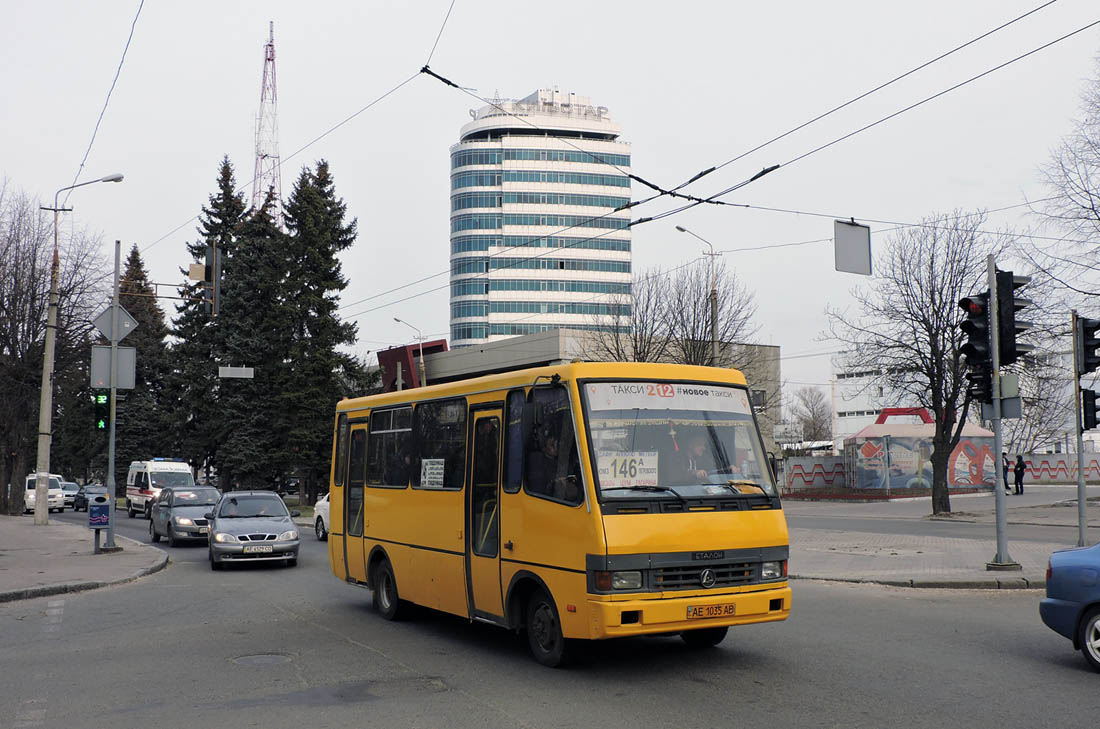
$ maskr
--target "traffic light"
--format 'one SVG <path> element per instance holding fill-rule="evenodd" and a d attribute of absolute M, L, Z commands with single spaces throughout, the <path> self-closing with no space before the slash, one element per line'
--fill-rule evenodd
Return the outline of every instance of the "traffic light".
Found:
<path fill-rule="evenodd" d="M 96 431 L 103 431 L 107 430 L 110 424 L 110 409 L 109 398 L 107 394 L 96 393 L 92 395 L 94 410 L 94 422 Z"/>
<path fill-rule="evenodd" d="M 1096 428 L 1097 424 L 1097 399 L 1100 398 L 1100 394 L 1090 389 L 1081 389 L 1082 401 L 1082 430 L 1090 430 Z"/>
<path fill-rule="evenodd" d="M 1017 342 L 1017 337 L 1033 327 L 1032 323 L 1016 319 L 1016 313 L 1031 304 L 1030 300 L 1016 297 L 1016 290 L 1030 282 L 1030 277 L 1014 275 L 1011 271 L 997 271 L 997 311 L 999 343 L 999 365 L 1003 366 L 1012 364 L 1018 360 L 1020 356 L 1032 350 L 1033 346 Z"/>
<path fill-rule="evenodd" d="M 1098 349 L 1100 341 L 1097 337 L 1098 330 L 1100 330 L 1100 321 L 1078 317 L 1077 322 L 1077 329 L 1075 333 L 1078 356 L 1079 374 L 1083 375 L 1096 371 L 1100 366 L 1100 353 Z"/>
<path fill-rule="evenodd" d="M 966 312 L 967 317 L 960 325 L 960 329 L 967 337 L 967 341 L 959 350 L 966 358 L 969 371 L 965 376 L 969 383 L 967 391 L 976 402 L 992 402 L 992 373 L 989 314 L 989 291 L 959 300 L 959 307 Z"/>
<path fill-rule="evenodd" d="M 223 256 L 216 246 L 207 246 L 205 254 L 204 277 L 203 289 L 204 293 L 204 305 L 205 313 L 215 317 L 220 311 L 221 295 L 222 260 Z"/>

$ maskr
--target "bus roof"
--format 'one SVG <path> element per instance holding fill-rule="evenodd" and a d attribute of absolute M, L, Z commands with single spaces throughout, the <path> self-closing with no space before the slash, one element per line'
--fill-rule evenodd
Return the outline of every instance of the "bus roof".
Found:
<path fill-rule="evenodd" d="M 742 385 L 747 385 L 744 375 L 736 369 L 662 363 L 574 362 L 498 373 L 417 388 L 341 400 L 337 405 L 337 413 L 372 407 L 442 398 L 477 392 L 509 389 L 533 384 L 537 378 L 547 381 L 556 374 L 563 380 L 602 379 L 702 382 Z"/>

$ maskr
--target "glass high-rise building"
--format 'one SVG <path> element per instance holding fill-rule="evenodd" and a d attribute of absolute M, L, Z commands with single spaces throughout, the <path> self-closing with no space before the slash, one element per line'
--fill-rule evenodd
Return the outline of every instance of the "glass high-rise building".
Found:
<path fill-rule="evenodd" d="M 630 201 L 630 144 L 619 140 L 619 127 L 611 121 L 606 108 L 592 105 L 588 98 L 551 90 L 540 90 L 523 99 L 503 101 L 471 112 L 473 120 L 461 128 L 460 141 L 451 148 L 451 347 L 462 347 L 508 337 L 560 328 L 582 330 L 623 326 L 630 315 L 631 257 L 630 210 L 617 210 Z"/>

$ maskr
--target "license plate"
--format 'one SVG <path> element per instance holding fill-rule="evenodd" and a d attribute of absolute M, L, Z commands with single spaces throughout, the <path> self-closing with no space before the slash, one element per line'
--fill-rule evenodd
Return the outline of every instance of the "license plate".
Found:
<path fill-rule="evenodd" d="M 690 620 L 723 617 L 730 617 L 736 615 L 734 603 L 694 606 L 688 606 L 686 618 Z"/>
<path fill-rule="evenodd" d="M 273 553 L 273 545 L 245 545 L 243 548 L 244 553 Z"/>
<path fill-rule="evenodd" d="M 199 534 L 208 534 L 209 529 L 207 528 L 209 527 L 200 527 L 199 530 Z"/>

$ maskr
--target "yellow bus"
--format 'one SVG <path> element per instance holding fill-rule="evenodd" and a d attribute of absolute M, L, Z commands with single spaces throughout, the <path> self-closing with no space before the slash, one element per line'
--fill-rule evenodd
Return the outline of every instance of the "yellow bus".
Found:
<path fill-rule="evenodd" d="M 525 632 L 533 656 L 551 667 L 566 662 L 577 639 L 600 639 L 658 633 L 678 633 L 691 646 L 716 645 L 730 626 L 784 620 L 790 615 L 791 593 L 787 578 L 788 530 L 743 375 L 735 370 L 670 364 L 577 362 L 476 377 L 455 382 L 341 401 L 337 406 L 330 494 L 329 564 L 338 579 L 373 590 L 374 605 L 384 618 L 395 619 L 411 603 Z"/>

